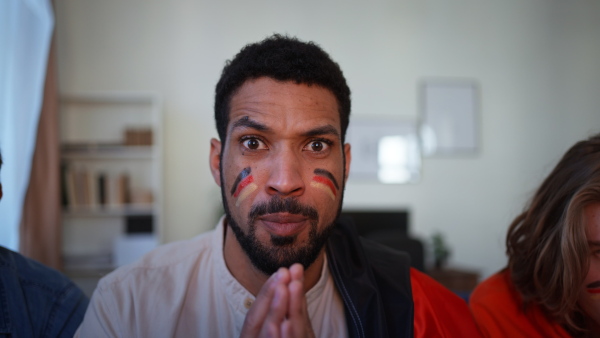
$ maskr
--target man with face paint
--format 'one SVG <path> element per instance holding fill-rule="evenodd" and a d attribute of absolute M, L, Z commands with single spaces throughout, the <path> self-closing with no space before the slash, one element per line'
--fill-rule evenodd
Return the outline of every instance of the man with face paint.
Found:
<path fill-rule="evenodd" d="M 215 117 L 220 140 L 212 139 L 209 162 L 215 182 L 220 186 L 225 214 L 213 231 L 193 239 L 159 248 L 131 266 L 119 269 L 100 282 L 79 332 L 79 336 L 203 337 L 478 337 L 478 331 L 465 302 L 428 277 L 409 267 L 407 257 L 403 254 L 359 238 L 351 225 L 339 218 L 351 160 L 350 145 L 344 142 L 350 111 L 350 91 L 340 68 L 319 46 L 288 37 L 275 35 L 260 42 L 246 46 L 225 67 L 216 88 Z"/>
<path fill-rule="evenodd" d="M 470 298 L 470 305 L 475 318 L 485 337 L 600 337 L 600 133 L 571 147 L 538 189 L 524 211 L 514 220 L 509 229 L 506 241 L 509 259 L 508 266 L 479 285 Z"/>

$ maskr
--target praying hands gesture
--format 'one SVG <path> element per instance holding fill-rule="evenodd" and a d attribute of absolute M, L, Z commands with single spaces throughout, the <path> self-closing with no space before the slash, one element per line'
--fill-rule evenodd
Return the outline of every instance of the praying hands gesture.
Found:
<path fill-rule="evenodd" d="M 289 269 L 281 268 L 267 280 L 261 289 L 245 319 L 240 337 L 267 337 L 286 338 L 315 337 L 308 314 L 303 282 L 304 276 L 304 270 L 301 264 L 295 263 Z"/>

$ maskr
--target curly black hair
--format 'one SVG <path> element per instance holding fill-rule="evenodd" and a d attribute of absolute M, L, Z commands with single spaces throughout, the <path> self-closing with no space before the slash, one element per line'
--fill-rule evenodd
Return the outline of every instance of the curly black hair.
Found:
<path fill-rule="evenodd" d="M 293 81 L 298 84 L 317 85 L 330 90 L 336 98 L 338 103 L 341 126 L 341 137 L 343 143 L 348 125 L 351 105 L 350 90 L 341 69 L 322 48 L 313 42 L 303 42 L 296 38 L 275 34 L 259 42 L 246 45 L 232 60 L 227 61 L 215 89 L 215 117 L 216 127 L 220 138 L 224 143 L 226 139 L 226 131 L 229 120 L 229 104 L 233 95 L 247 80 L 267 77 L 280 81 Z"/>

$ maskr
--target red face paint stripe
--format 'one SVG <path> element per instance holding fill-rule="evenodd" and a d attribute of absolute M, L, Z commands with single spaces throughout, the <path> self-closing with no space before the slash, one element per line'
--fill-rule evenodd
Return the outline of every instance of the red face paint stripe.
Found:
<path fill-rule="evenodd" d="M 245 178 L 239 183 L 238 187 L 233 196 L 236 198 L 237 198 L 242 190 L 248 185 L 253 182 L 253 176 L 251 175 Z"/>
<path fill-rule="evenodd" d="M 600 294 L 600 289 L 588 289 L 587 292 L 594 294 Z"/>
<path fill-rule="evenodd" d="M 314 176 L 313 179 L 314 181 L 327 185 L 331 190 L 334 195 L 336 195 L 336 190 L 334 185 L 332 181 L 327 178 L 322 176 Z"/>

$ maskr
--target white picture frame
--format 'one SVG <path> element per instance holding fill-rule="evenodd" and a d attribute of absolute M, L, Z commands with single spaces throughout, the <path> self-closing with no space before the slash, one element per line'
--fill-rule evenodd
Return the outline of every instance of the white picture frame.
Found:
<path fill-rule="evenodd" d="M 479 86 L 476 81 L 464 79 L 438 79 L 424 81 L 421 86 L 421 101 L 420 136 L 423 155 L 427 157 L 442 155 L 473 155 L 478 153 L 479 149 Z"/>
<path fill-rule="evenodd" d="M 392 184 L 419 183 L 421 174 L 421 154 L 418 135 L 418 125 L 416 121 L 408 121 L 393 117 L 353 116 L 346 136 L 346 142 L 351 144 L 352 159 L 349 178 L 349 182 L 372 182 Z"/>

